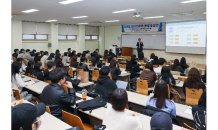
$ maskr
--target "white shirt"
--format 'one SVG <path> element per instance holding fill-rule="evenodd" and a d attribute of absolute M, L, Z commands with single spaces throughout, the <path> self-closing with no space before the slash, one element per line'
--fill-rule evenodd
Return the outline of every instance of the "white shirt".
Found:
<path fill-rule="evenodd" d="M 106 111 L 103 119 L 103 123 L 101 124 L 106 125 L 107 130 L 142 130 L 142 125 L 141 120 L 139 116 L 130 116 L 126 114 L 128 113 L 122 112 L 118 112 L 113 109 L 111 104 L 109 104 Z"/>
<path fill-rule="evenodd" d="M 44 69 L 44 62 L 46 62 L 46 61 L 49 56 L 45 55 L 41 58 L 42 66 Z"/>
<path fill-rule="evenodd" d="M 12 80 L 11 85 L 13 88 L 14 89 L 20 90 L 18 91 L 21 92 L 23 87 L 28 86 L 26 85 L 30 85 L 30 83 L 26 82 L 23 81 L 20 75 L 16 73 L 15 76 L 15 80 L 13 75 L 12 77 Z M 32 84 L 34 83 L 33 81 Z"/>
<path fill-rule="evenodd" d="M 154 71 L 156 74 L 157 75 L 161 75 L 161 73 L 162 67 L 157 67 L 159 68 L 155 68 Z"/>

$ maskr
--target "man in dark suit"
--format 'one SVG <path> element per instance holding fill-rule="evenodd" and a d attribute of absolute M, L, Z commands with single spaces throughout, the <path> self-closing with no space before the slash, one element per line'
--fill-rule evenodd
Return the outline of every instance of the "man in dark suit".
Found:
<path fill-rule="evenodd" d="M 139 52 L 142 52 L 143 50 L 143 41 L 142 43 L 141 38 L 139 38 L 136 46 L 137 46 L 138 55 L 139 57 Z"/>

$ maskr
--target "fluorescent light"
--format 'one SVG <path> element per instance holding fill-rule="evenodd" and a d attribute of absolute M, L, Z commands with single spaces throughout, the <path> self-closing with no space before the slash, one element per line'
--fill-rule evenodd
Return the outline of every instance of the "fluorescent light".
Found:
<path fill-rule="evenodd" d="M 25 13 L 29 13 L 38 11 L 40 10 L 35 9 L 32 9 L 23 11 L 21 12 Z"/>
<path fill-rule="evenodd" d="M 53 22 L 58 20 L 46 20 L 48 21 L 44 21 L 47 22 Z"/>
<path fill-rule="evenodd" d="M 89 16 L 78 16 L 76 17 L 71 17 L 74 18 L 85 18 Z"/>
<path fill-rule="evenodd" d="M 87 23 L 76 23 L 79 24 L 89 24 Z"/>
<path fill-rule="evenodd" d="M 196 2 L 207 1 L 205 0 L 189 0 L 187 1 L 183 1 L 180 3 L 186 4 L 187 3 L 191 3 Z"/>
<path fill-rule="evenodd" d="M 59 2 L 61 4 L 68 4 L 77 2 L 84 1 L 82 0 L 67 0 Z"/>
<path fill-rule="evenodd" d="M 202 13 L 205 14 L 206 14 L 206 12 Z"/>
<path fill-rule="evenodd" d="M 157 35 L 153 35 L 151 36 L 155 36 Z"/>
<path fill-rule="evenodd" d="M 155 16 L 153 17 L 144 17 L 144 19 L 148 19 L 157 18 L 161 18 L 165 16 Z"/>
<path fill-rule="evenodd" d="M 124 10 L 112 12 L 113 13 L 120 13 L 132 11 L 135 11 L 137 9 L 127 9 L 129 10 Z"/>
<path fill-rule="evenodd" d="M 104 21 L 107 22 L 118 22 L 120 20 L 112 20 L 110 21 Z"/>

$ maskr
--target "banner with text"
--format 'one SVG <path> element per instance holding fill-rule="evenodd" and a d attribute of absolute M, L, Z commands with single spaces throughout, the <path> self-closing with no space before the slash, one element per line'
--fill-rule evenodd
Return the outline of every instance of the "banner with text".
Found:
<path fill-rule="evenodd" d="M 140 24 L 128 24 L 122 25 L 122 32 L 155 32 L 162 31 L 162 22 L 153 22 L 155 23 Z"/>

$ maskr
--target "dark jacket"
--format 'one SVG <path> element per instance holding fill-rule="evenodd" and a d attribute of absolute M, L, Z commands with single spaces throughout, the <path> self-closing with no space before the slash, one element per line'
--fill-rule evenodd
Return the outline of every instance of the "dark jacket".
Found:
<path fill-rule="evenodd" d="M 157 78 L 156 77 L 156 73 L 152 71 L 146 70 L 145 70 L 141 73 L 140 78 L 140 79 L 147 80 L 148 86 L 148 88 L 153 88 L 155 84 L 155 82 Z"/>
<path fill-rule="evenodd" d="M 200 108 L 198 105 L 193 105 L 192 108 L 192 113 L 194 121 L 194 127 L 196 130 L 196 127 L 200 129 L 201 130 L 206 130 L 206 124 L 205 120 L 206 112 L 206 107 L 201 106 Z"/>
<path fill-rule="evenodd" d="M 181 66 L 177 66 L 173 71 L 177 71 L 181 73 L 184 73 L 184 71 Z"/>
<path fill-rule="evenodd" d="M 56 61 L 55 59 L 56 67 L 62 67 L 63 65 L 62 60 L 61 59 L 57 59 Z"/>
<path fill-rule="evenodd" d="M 139 64 L 138 66 L 136 62 L 128 61 L 126 65 L 126 71 L 130 71 L 131 75 L 130 74 L 130 79 L 134 78 L 135 76 L 135 72 L 140 72 Z"/>
<path fill-rule="evenodd" d="M 31 52 L 30 53 L 31 56 L 35 56 L 35 54 L 33 51 Z"/>
<path fill-rule="evenodd" d="M 89 61 L 93 62 L 97 59 L 95 57 L 90 57 Z"/>
<path fill-rule="evenodd" d="M 49 75 L 50 72 L 47 70 L 45 70 L 44 73 L 44 80 L 50 80 Z"/>
<path fill-rule="evenodd" d="M 62 120 L 62 110 L 67 111 L 70 109 L 69 107 L 75 104 L 75 100 L 76 98 L 75 93 L 75 89 L 73 88 L 68 88 L 68 93 L 66 93 L 63 87 L 57 84 L 53 83 L 47 85 L 43 90 L 40 96 L 40 102 L 42 102 L 49 106 L 50 110 L 52 115 Z"/>
<path fill-rule="evenodd" d="M 173 116 L 173 115 L 158 108 L 156 108 L 148 105 L 146 106 L 145 106 L 141 112 L 142 114 L 152 117 L 155 113 L 160 112 L 162 112 L 168 114 L 172 120 L 172 124 L 179 125 L 179 123 L 175 116 Z"/>
<path fill-rule="evenodd" d="M 72 52 L 68 51 L 68 57 L 71 57 L 71 53 Z"/>
<path fill-rule="evenodd" d="M 159 62 L 155 60 L 153 60 L 150 62 L 154 65 L 158 65 L 159 67 Z"/>
<path fill-rule="evenodd" d="M 80 81 L 81 80 L 77 79 L 72 80 L 71 78 L 74 78 L 72 76 L 68 75 L 66 77 L 66 81 L 70 81 L 75 89 L 77 89 L 78 85 L 79 85 Z"/>
<path fill-rule="evenodd" d="M 29 67 L 27 68 L 26 69 L 26 73 L 30 73 L 32 76 L 32 73 L 34 69 L 35 68 L 31 68 Z"/>
<path fill-rule="evenodd" d="M 98 62 L 92 62 L 92 66 L 96 66 L 94 65 L 97 64 L 97 67 L 100 68 L 102 67 L 102 62 L 100 61 L 96 61 Z"/>
<path fill-rule="evenodd" d="M 17 53 L 13 53 L 12 56 L 16 58 L 17 58 L 18 54 Z"/>
<path fill-rule="evenodd" d="M 205 84 L 206 82 L 206 74 L 204 74 L 203 76 L 202 74 L 202 79 Z"/>
<path fill-rule="evenodd" d="M 34 69 L 32 73 L 32 75 L 37 76 L 37 79 L 43 81 L 44 81 L 44 77 L 41 71 L 37 70 Z"/>
<path fill-rule="evenodd" d="M 138 42 L 137 41 L 136 47 L 137 45 L 137 51 L 141 52 L 143 49 L 143 41 L 142 44 Z"/>
<path fill-rule="evenodd" d="M 181 66 L 184 71 L 186 69 L 190 66 L 186 64 L 184 65 L 179 65 Z"/>
<path fill-rule="evenodd" d="M 39 63 L 37 62 L 41 60 L 41 56 L 35 56 L 34 59 L 35 63 Z"/>
<path fill-rule="evenodd" d="M 108 102 L 110 101 L 110 97 L 112 93 L 116 88 L 117 90 L 117 86 L 113 80 L 111 80 L 109 76 L 105 75 L 100 75 L 98 79 L 97 80 L 95 91 L 97 93 L 101 95 L 102 95 L 103 98 Z"/>
<path fill-rule="evenodd" d="M 117 67 L 113 67 L 115 68 L 110 68 L 111 72 L 111 75 L 113 80 L 117 80 L 118 75 L 122 74 L 121 73 L 120 69 Z"/>
<path fill-rule="evenodd" d="M 83 69 L 85 71 L 89 71 L 89 69 L 87 65 L 82 63 L 80 64 L 78 64 L 77 68 L 79 69 Z"/>
<path fill-rule="evenodd" d="M 186 80 L 185 79 L 183 86 L 183 90 L 185 96 L 186 94 L 186 87 L 187 87 L 185 83 Z M 204 83 L 201 82 L 201 89 L 203 89 L 203 91 L 206 87 L 204 84 Z"/>

